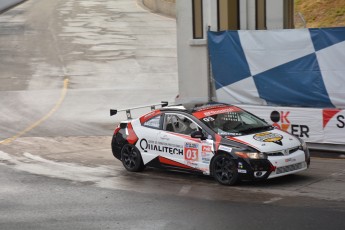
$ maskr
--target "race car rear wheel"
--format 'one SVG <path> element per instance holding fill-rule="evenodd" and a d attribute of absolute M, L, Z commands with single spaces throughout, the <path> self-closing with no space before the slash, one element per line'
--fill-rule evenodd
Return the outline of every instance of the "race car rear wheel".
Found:
<path fill-rule="evenodd" d="M 226 185 L 233 185 L 237 182 L 238 178 L 238 174 L 237 167 L 234 161 L 227 155 L 223 154 L 215 157 L 212 164 L 212 170 L 214 178 L 221 184 Z"/>
<path fill-rule="evenodd" d="M 127 144 L 122 148 L 121 155 L 121 159 L 124 166 L 128 171 L 134 172 L 138 172 L 143 170 L 144 168 L 144 166 L 141 155 L 139 151 L 134 145 Z"/>

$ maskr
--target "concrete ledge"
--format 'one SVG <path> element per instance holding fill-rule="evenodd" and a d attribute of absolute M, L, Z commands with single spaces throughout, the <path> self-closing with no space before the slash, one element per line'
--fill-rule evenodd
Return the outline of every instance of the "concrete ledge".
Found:
<path fill-rule="evenodd" d="M 138 0 L 142 2 L 142 4 L 153 12 L 158 13 L 171 17 L 176 18 L 176 7 L 175 0 Z"/>
<path fill-rule="evenodd" d="M 13 7 L 25 1 L 28 1 L 26 0 L 1 0 L 0 3 L 0 13 L 4 12 Z"/>

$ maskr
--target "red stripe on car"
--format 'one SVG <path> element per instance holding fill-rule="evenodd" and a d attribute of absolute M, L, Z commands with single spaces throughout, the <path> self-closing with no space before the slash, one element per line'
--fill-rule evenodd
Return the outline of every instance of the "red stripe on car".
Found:
<path fill-rule="evenodd" d="M 129 144 L 135 145 L 138 140 L 138 138 L 134 131 L 132 126 L 131 123 L 128 123 L 127 126 L 128 134 L 127 138 L 126 138 Z"/>
<path fill-rule="evenodd" d="M 222 137 L 220 135 L 216 134 L 215 137 L 215 150 L 218 151 L 218 147 L 219 148 Z"/>
<path fill-rule="evenodd" d="M 197 118 L 200 119 L 211 116 L 224 113 L 232 112 L 236 112 L 243 111 L 239 108 L 234 106 L 223 106 L 221 107 L 208 109 L 206 110 L 198 111 L 192 114 Z"/>
<path fill-rule="evenodd" d="M 258 148 L 253 145 L 250 144 L 246 142 L 241 140 L 234 137 L 225 137 L 228 139 L 239 143 L 247 145 L 259 151 Z"/>
<path fill-rule="evenodd" d="M 157 110 L 153 111 L 149 113 L 148 113 L 145 115 L 141 117 L 140 118 L 140 123 L 142 124 L 149 120 L 150 119 L 156 116 L 157 115 L 161 114 L 161 111 L 160 110 Z"/>
<path fill-rule="evenodd" d="M 195 169 L 191 167 L 180 163 L 166 158 L 161 156 L 159 156 L 159 159 L 160 163 L 169 165 L 178 167 L 182 168 L 195 170 Z"/>

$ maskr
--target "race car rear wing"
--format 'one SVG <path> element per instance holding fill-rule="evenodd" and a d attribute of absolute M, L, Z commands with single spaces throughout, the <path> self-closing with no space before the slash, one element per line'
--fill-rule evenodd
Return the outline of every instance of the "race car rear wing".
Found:
<path fill-rule="evenodd" d="M 126 111 L 127 120 L 128 119 L 132 119 L 131 112 L 131 110 L 139 109 L 144 108 L 150 107 L 152 109 L 150 110 L 155 110 L 157 105 L 158 106 L 164 107 L 168 106 L 168 102 L 166 101 L 162 101 L 162 102 L 158 104 L 150 105 L 141 106 L 125 109 L 118 110 L 112 109 L 110 109 L 110 116 L 116 115 L 119 112 Z"/>

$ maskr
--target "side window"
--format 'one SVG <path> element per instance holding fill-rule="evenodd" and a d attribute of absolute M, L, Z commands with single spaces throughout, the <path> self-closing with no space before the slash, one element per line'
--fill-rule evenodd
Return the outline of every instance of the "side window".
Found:
<path fill-rule="evenodd" d="M 188 118 L 182 115 L 174 114 L 166 114 L 165 116 L 165 120 L 163 128 L 163 130 L 171 132 L 173 132 L 188 135 L 190 135 L 193 131 L 197 131 L 198 130 L 198 126 L 192 121 Z"/>
<path fill-rule="evenodd" d="M 157 115 L 159 116 L 156 116 L 147 121 L 142 125 L 149 128 L 159 129 L 160 127 L 160 125 L 161 115 Z"/>

